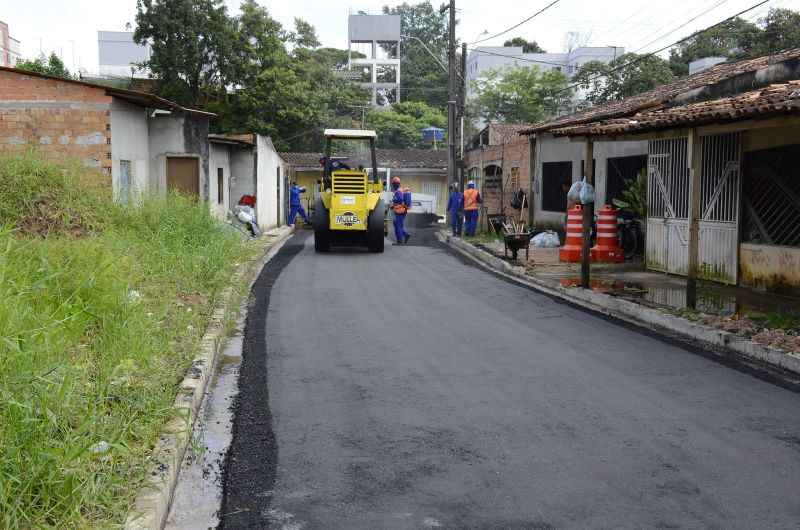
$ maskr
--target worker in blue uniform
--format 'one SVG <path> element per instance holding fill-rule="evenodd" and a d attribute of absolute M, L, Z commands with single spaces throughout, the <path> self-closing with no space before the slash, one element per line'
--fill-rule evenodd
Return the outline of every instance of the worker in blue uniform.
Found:
<path fill-rule="evenodd" d="M 296 182 L 292 182 L 290 189 L 290 212 L 287 221 L 287 225 L 292 225 L 298 212 L 305 222 L 310 224 L 311 222 L 302 205 L 300 195 L 306 192 L 306 188 L 298 186 Z"/>
<path fill-rule="evenodd" d="M 451 192 L 448 200 L 447 209 L 450 213 L 453 236 L 460 236 L 462 231 L 463 222 L 462 211 L 463 205 L 462 196 L 458 191 L 458 185 L 454 183 L 451 187 Z"/>
<path fill-rule="evenodd" d="M 475 188 L 475 184 L 473 181 L 469 181 L 467 185 L 467 190 L 464 191 L 463 196 L 464 226 L 465 236 L 471 237 L 475 235 L 478 217 L 479 205 L 483 202 L 480 193 Z"/>
<path fill-rule="evenodd" d="M 391 183 L 393 192 L 392 203 L 394 214 L 393 224 L 396 238 L 396 242 L 392 245 L 400 245 L 408 242 L 410 235 L 404 228 L 404 222 L 408 209 L 406 202 L 404 191 L 401 187 L 401 180 L 397 177 L 393 177 Z"/>

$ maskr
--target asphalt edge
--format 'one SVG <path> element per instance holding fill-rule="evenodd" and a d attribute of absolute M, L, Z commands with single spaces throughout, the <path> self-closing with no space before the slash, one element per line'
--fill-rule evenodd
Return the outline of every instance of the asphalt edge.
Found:
<path fill-rule="evenodd" d="M 595 291 L 554 285 L 526 274 L 523 267 L 514 267 L 507 262 L 467 242 L 449 235 L 439 230 L 436 234 L 438 239 L 466 256 L 491 268 L 500 274 L 551 296 L 565 300 L 587 309 L 621 319 L 634 325 L 679 336 L 685 340 L 699 343 L 712 348 L 721 348 L 755 361 L 800 375 L 800 356 L 743 339 L 731 333 L 688 321 L 661 311 Z"/>
<path fill-rule="evenodd" d="M 224 292 L 222 305 L 214 310 L 201 340 L 200 351 L 180 384 L 173 406 L 177 415 L 163 427 L 164 432 L 151 453 L 150 460 L 150 476 L 145 486 L 138 491 L 132 508 L 126 518 L 124 525 L 125 530 L 161 530 L 165 526 L 177 484 L 181 465 L 187 449 L 192 439 L 197 414 L 203 401 L 209 380 L 214 368 L 217 355 L 223 350 L 226 340 L 225 321 L 242 309 L 242 296 L 231 286 Z M 235 274 L 243 281 L 249 291 L 261 271 L 294 232 L 292 227 L 281 227 L 265 233 L 263 237 L 274 236 L 274 240 L 268 241 L 257 256 L 242 264 Z"/>

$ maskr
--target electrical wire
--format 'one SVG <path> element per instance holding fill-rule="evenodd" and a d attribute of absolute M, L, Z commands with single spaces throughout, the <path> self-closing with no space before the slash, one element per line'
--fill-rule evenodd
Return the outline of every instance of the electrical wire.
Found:
<path fill-rule="evenodd" d="M 773 0 L 763 0 L 729 17 L 706 28 L 697 31 L 677 41 L 652 52 L 647 53 L 639 56 L 602 74 L 591 76 L 584 82 L 571 83 L 560 89 L 552 91 L 548 96 L 553 97 L 565 92 L 570 91 L 583 85 L 588 82 L 604 77 L 609 73 L 617 72 L 632 65 L 640 62 L 672 47 L 687 41 L 705 32 L 732 20 L 761 6 L 768 3 Z"/>
<path fill-rule="evenodd" d="M 661 40 L 674 33 L 694 21 L 715 9 L 729 0 L 720 0 L 714 4 L 710 7 L 704 11 L 685 22 L 676 27 L 670 31 L 662 35 L 642 46 L 634 50 L 632 53 L 636 53 Z M 671 23 L 678 19 L 674 19 Z"/>
<path fill-rule="evenodd" d="M 554 1 L 531 16 L 525 19 L 511 27 L 501 32 L 489 37 L 482 39 L 476 40 L 467 44 L 475 44 L 489 40 L 505 34 L 513 30 L 529 21 L 547 10 L 554 5 L 560 2 L 560 0 L 554 0 Z"/>

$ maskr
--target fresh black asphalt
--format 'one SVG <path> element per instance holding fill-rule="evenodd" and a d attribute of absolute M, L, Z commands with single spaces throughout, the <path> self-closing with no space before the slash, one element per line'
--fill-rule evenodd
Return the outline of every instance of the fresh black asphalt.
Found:
<path fill-rule="evenodd" d="M 800 528 L 800 395 L 731 368 L 683 348 L 520 287 L 454 257 L 434 241 L 430 231 L 415 230 L 410 247 L 388 247 L 382 256 L 352 251 L 316 255 L 308 232 L 293 237 L 267 266 L 255 284 L 245 330 L 243 360 L 234 414 L 234 437 L 225 463 L 221 528 L 351 529 L 375 528 Z"/>

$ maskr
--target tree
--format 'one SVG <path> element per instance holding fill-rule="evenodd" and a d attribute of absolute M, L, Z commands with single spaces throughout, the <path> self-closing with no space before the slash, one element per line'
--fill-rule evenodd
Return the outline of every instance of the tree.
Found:
<path fill-rule="evenodd" d="M 687 75 L 689 71 L 689 63 L 698 59 L 709 57 L 723 57 L 728 58 L 749 56 L 760 31 L 757 25 L 738 17 L 700 33 L 690 39 L 679 44 L 670 50 L 669 63 L 672 72 L 677 76 Z"/>
<path fill-rule="evenodd" d="M 447 121 L 446 115 L 437 108 L 431 107 L 423 102 L 402 102 L 393 104 L 391 110 L 372 110 L 367 117 L 367 124 L 369 128 L 376 130 L 378 137 L 377 146 L 382 148 L 409 149 L 415 148 L 422 149 L 429 147 L 428 143 L 422 140 L 422 130 L 429 127 L 436 127 L 446 129 Z"/>
<path fill-rule="evenodd" d="M 705 30 L 670 50 L 670 66 L 675 75 L 687 75 L 689 62 L 706 57 L 722 57 L 734 59 L 743 59 L 761 56 L 800 46 L 800 13 L 787 8 L 771 8 L 766 16 L 758 20 L 757 24 L 738 18 L 724 22 L 717 26 Z"/>
<path fill-rule="evenodd" d="M 315 27 L 303 19 L 294 17 L 295 31 L 293 34 L 293 40 L 296 46 L 302 48 L 317 48 L 321 46 L 321 42 L 319 41 Z"/>
<path fill-rule="evenodd" d="M 590 40 L 592 35 L 592 31 L 586 32 L 570 31 L 565 34 L 562 44 L 564 52 L 568 53 L 578 48 L 586 46 Z"/>
<path fill-rule="evenodd" d="M 231 77 L 230 67 L 237 62 L 232 60 L 237 40 L 233 32 L 232 21 L 227 15 L 227 10 L 222 0 L 137 0 L 136 29 L 132 38 L 138 44 L 151 43 L 151 57 L 141 65 L 148 68 L 162 80 L 160 92 L 163 96 L 185 105 L 195 105 L 202 90 L 215 91 L 226 85 Z"/>
<path fill-rule="evenodd" d="M 671 70 L 667 61 L 657 56 L 626 53 L 607 63 L 599 61 L 590 61 L 581 66 L 573 78 L 574 82 L 579 83 L 582 88 L 588 90 L 586 101 L 594 105 L 622 99 L 644 92 L 655 87 L 672 81 L 675 77 Z"/>
<path fill-rule="evenodd" d="M 759 19 L 759 24 L 763 30 L 756 34 L 755 42 L 747 55 L 753 57 L 773 53 L 786 49 L 800 47 L 800 12 L 785 8 L 771 8 L 766 17 Z"/>
<path fill-rule="evenodd" d="M 22 61 L 16 64 L 15 68 L 34 72 L 49 75 L 71 79 L 75 78 L 66 67 L 60 57 L 53 52 L 47 57 L 42 53 L 35 59 Z"/>
<path fill-rule="evenodd" d="M 556 71 L 543 71 L 537 66 L 525 67 L 514 65 L 507 68 L 487 71 L 485 76 L 473 81 L 471 86 L 476 94 L 470 105 L 470 113 L 481 118 L 487 122 L 516 123 L 535 123 L 555 115 L 558 111 L 568 108 L 572 95 L 566 75 Z"/>
<path fill-rule="evenodd" d="M 521 37 L 514 37 L 513 39 L 507 40 L 504 42 L 503 46 L 510 47 L 512 46 L 517 47 L 523 47 L 523 53 L 546 53 L 546 51 L 538 45 L 538 44 L 535 40 L 529 41 Z"/>
<path fill-rule="evenodd" d="M 404 38 L 401 44 L 399 56 L 402 65 L 401 76 L 401 100 L 424 102 L 431 106 L 445 108 L 447 103 L 448 73 L 431 54 L 438 58 L 443 64 L 447 64 L 448 20 L 447 15 L 434 8 L 428 1 L 415 4 L 404 3 L 395 7 L 384 6 L 383 11 L 386 14 L 400 15 L 402 32 L 410 38 Z M 426 50 L 426 45 L 431 53 Z"/>

